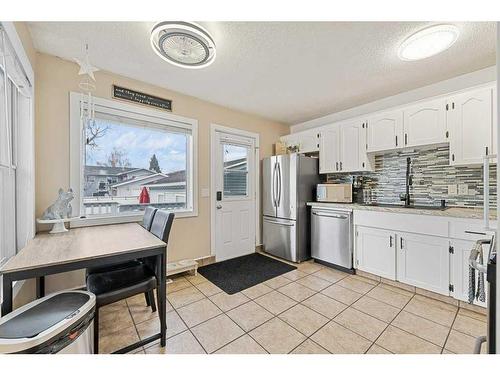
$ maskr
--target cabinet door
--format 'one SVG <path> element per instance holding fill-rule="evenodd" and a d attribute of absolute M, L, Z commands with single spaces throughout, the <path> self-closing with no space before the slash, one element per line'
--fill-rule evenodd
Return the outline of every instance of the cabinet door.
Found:
<path fill-rule="evenodd" d="M 439 237 L 415 234 L 403 233 L 398 233 L 397 240 L 397 279 L 402 282 L 442 294 L 449 295 L 449 244 L 448 239 Z"/>
<path fill-rule="evenodd" d="M 317 152 L 319 149 L 319 139 L 318 134 L 320 133 L 316 130 L 310 130 L 298 133 L 296 133 L 300 135 L 298 139 L 299 143 L 299 153 L 306 153 Z"/>
<path fill-rule="evenodd" d="M 340 171 L 339 158 L 339 127 L 336 125 L 332 125 L 326 127 L 321 130 L 320 135 L 320 140 L 319 165 L 320 173 L 332 173 Z"/>
<path fill-rule="evenodd" d="M 411 147 L 443 143 L 447 141 L 446 136 L 446 112 L 445 107 L 446 103 L 445 99 L 437 99 L 418 104 L 410 107 L 404 110 L 404 145 Z"/>
<path fill-rule="evenodd" d="M 460 240 L 454 239 L 450 241 L 453 248 L 453 253 L 451 256 L 451 283 L 453 286 L 453 290 L 451 294 L 456 299 L 468 302 L 469 274 L 469 265 L 468 260 L 471 250 L 475 243 L 474 241 Z M 486 307 L 486 302 L 473 301 L 475 305 Z M 479 278 L 479 274 L 476 270 L 476 286 Z M 488 289 L 488 284 L 485 279 L 485 285 Z"/>
<path fill-rule="evenodd" d="M 396 236 L 394 232 L 386 230 L 358 226 L 356 229 L 356 268 L 367 272 L 393 280 L 396 280 Z"/>
<path fill-rule="evenodd" d="M 491 151 L 493 145 L 492 141 L 493 127 L 493 89 L 489 87 L 468 92 L 449 98 L 447 102 L 448 106 L 447 117 L 447 127 L 450 134 L 450 165 L 461 165 L 482 164 L 482 159 L 485 154 L 487 148 Z"/>
<path fill-rule="evenodd" d="M 367 120 L 367 152 L 373 152 L 389 150 L 399 148 L 403 146 L 403 112 L 400 110 L 389 112 L 377 115 Z"/>
<path fill-rule="evenodd" d="M 364 130 L 361 123 L 355 122 L 341 125 L 340 130 L 340 162 L 339 169 L 344 172 L 349 172 L 362 170 L 362 159 L 361 161 L 362 154 L 366 150 L 361 146 L 362 137 L 361 133 Z"/>

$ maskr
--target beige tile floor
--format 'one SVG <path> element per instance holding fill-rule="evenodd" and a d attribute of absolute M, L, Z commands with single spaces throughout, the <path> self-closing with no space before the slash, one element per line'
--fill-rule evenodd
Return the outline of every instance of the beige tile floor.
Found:
<path fill-rule="evenodd" d="M 475 337 L 486 334 L 485 316 L 357 275 L 350 275 L 307 261 L 293 271 L 233 295 L 228 295 L 202 276 L 178 276 L 167 287 L 167 347 L 162 349 L 157 341 L 135 351 L 135 353 L 222 353 L 226 354 L 291 353 L 356 353 L 379 354 L 402 353 L 472 353 Z M 158 331 L 159 319 L 145 304 L 143 294 L 103 308 L 101 312 L 100 337 L 100 352 L 109 353 Z"/>

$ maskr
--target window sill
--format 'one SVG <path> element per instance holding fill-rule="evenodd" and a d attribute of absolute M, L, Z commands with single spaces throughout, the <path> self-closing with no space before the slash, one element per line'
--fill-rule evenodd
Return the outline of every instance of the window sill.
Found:
<path fill-rule="evenodd" d="M 81 218 L 75 219 L 70 222 L 70 228 L 76 228 L 90 226 L 105 225 L 126 223 L 135 222 L 141 222 L 143 218 L 143 214 L 134 214 L 132 215 L 108 216 L 100 216 Z M 173 211 L 175 214 L 175 219 L 184 218 L 197 217 L 199 213 L 195 210 L 191 211 Z"/>

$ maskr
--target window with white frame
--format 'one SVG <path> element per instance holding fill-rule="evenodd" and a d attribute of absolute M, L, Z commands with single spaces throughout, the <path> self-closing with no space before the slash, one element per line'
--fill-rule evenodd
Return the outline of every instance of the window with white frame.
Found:
<path fill-rule="evenodd" d="M 33 152 L 34 139 L 32 112 L 32 103 L 33 93 L 32 86 L 19 59 L 6 31 L 0 26 L 0 265 L 14 255 L 21 249 L 34 234 L 34 181 Z"/>
<path fill-rule="evenodd" d="M 72 170 L 72 187 L 76 194 L 79 217 L 86 220 L 103 219 L 112 223 L 114 218 L 121 222 L 128 217 L 135 221 L 148 205 L 176 212 L 180 215 L 196 215 L 195 186 L 195 148 L 197 129 L 196 121 L 186 119 L 156 110 L 152 110 L 111 100 L 95 98 L 95 117 L 85 124 L 80 123 L 80 131 L 75 133 L 74 128 L 82 96 L 76 93 L 71 93 L 71 111 L 74 117 L 72 121 Z"/>

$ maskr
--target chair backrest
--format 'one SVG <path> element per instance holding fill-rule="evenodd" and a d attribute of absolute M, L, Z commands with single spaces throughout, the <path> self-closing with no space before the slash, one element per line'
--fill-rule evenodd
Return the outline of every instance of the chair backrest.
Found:
<path fill-rule="evenodd" d="M 144 212 L 143 222 L 142 225 L 146 230 L 150 231 L 153 221 L 155 215 L 158 209 L 150 206 L 147 206 Z"/>
<path fill-rule="evenodd" d="M 175 215 L 174 213 L 159 209 L 154 216 L 153 221 L 150 232 L 159 238 L 167 244 L 171 228 Z"/>

